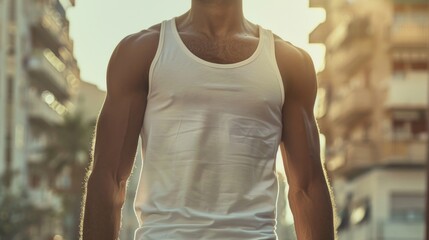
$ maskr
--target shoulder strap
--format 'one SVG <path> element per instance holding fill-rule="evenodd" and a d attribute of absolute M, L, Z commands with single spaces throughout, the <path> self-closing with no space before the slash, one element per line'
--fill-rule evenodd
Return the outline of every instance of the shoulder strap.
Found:
<path fill-rule="evenodd" d="M 154 57 L 150 66 L 148 78 L 148 96 L 150 95 L 154 68 L 161 54 L 162 50 L 164 47 L 165 32 L 166 24 L 166 20 L 165 20 L 161 22 L 160 32 L 158 44 L 155 56 Z"/>

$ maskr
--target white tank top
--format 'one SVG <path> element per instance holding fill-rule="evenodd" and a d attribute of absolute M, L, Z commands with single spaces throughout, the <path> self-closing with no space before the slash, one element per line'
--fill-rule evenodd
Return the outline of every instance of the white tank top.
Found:
<path fill-rule="evenodd" d="M 259 42 L 256 50 L 251 57 L 240 62 L 229 64 L 221 64 L 209 62 L 194 55 L 181 40 L 174 18 L 162 22 L 158 48 L 150 69 L 149 78 L 149 88 L 143 126 L 141 131 L 143 163 L 134 205 L 139 227 L 135 232 L 135 240 L 160 240 L 169 239 L 182 240 L 199 239 L 243 240 L 276 239 L 276 205 L 278 193 L 278 183 L 275 168 L 275 160 L 282 133 L 282 108 L 284 100 L 284 91 L 280 73 L 276 63 L 273 33 L 259 26 Z"/>

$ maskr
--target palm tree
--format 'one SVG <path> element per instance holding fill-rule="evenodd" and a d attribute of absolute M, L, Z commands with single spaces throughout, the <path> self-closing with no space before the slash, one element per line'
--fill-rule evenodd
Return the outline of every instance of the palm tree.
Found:
<path fill-rule="evenodd" d="M 55 216 L 55 212 L 51 209 L 41 209 L 36 207 L 31 204 L 25 192 L 21 192 L 18 194 L 12 194 L 7 190 L 5 186 L 1 186 L 0 189 L 3 193 L 0 198 L 0 239 L 31 239 L 31 236 L 27 230 L 34 225 L 34 223 L 42 221 L 48 221 Z"/>
<path fill-rule="evenodd" d="M 54 126 L 53 128 L 51 141 L 44 151 L 44 160 L 41 164 L 49 180 L 50 188 L 60 195 L 62 199 L 64 221 L 68 223 L 65 227 L 67 239 L 78 239 L 78 229 L 80 218 L 80 209 L 82 197 L 82 192 L 83 182 L 89 162 L 90 156 L 92 134 L 95 128 L 96 120 L 85 121 L 81 112 L 77 112 L 72 114 L 69 113 L 64 116 L 64 121 L 60 124 Z M 68 170 L 68 174 L 64 175 L 64 170 Z"/>
<path fill-rule="evenodd" d="M 83 121 L 82 113 L 78 112 L 74 114 L 65 114 L 63 123 L 57 125 L 53 127 L 52 139 L 49 145 L 45 149 L 45 161 L 43 164 L 55 173 L 59 173 L 67 166 L 81 167 L 87 164 L 91 147 L 91 143 L 90 142 L 95 124 L 95 120 L 87 122 Z"/>

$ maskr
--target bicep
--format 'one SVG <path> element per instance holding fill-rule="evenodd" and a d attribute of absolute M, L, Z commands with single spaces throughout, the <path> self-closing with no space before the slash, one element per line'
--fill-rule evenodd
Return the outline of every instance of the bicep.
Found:
<path fill-rule="evenodd" d="M 301 50 L 299 55 L 299 59 L 292 68 L 285 95 L 285 102 L 283 108 L 283 122 L 282 143 L 281 148 L 285 169 L 290 186 L 296 188 L 303 189 L 307 189 L 312 181 L 323 176 L 323 170 L 320 155 L 320 148 L 319 131 L 313 110 L 317 91 L 317 83 L 315 71 L 313 63 L 309 55 L 305 52 Z"/>
<path fill-rule="evenodd" d="M 146 91 L 142 83 L 142 79 L 144 74 L 141 67 L 132 65 L 139 60 L 133 58 L 134 54 L 130 51 L 132 47 L 129 42 L 133 39 L 124 39 L 116 48 L 111 57 L 109 63 L 106 76 L 107 80 L 107 92 L 105 100 L 97 120 L 96 130 L 94 140 L 93 159 L 92 174 L 110 175 L 115 179 L 119 181 L 126 180 L 129 176 L 133 165 L 137 147 L 139 134 L 143 123 L 144 113 L 146 106 Z"/>
<path fill-rule="evenodd" d="M 145 100 L 137 96 L 128 96 L 121 99 L 117 99 L 107 96 L 98 118 L 96 129 L 94 149 L 94 157 L 93 172 L 104 174 L 111 174 L 116 180 L 122 180 L 128 177 L 133 165 L 138 141 L 139 133 L 142 125 L 143 117 L 143 112 L 145 108 Z"/>

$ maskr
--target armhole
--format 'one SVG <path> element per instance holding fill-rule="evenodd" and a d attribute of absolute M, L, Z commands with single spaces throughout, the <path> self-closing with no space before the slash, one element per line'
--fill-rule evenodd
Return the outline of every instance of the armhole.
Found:
<path fill-rule="evenodd" d="M 277 78 L 280 89 L 281 98 L 282 104 L 282 109 L 285 101 L 285 91 L 282 77 L 280 72 L 279 67 L 276 56 L 275 44 L 275 40 L 274 35 L 270 29 L 269 34 L 269 36 L 271 44 L 271 56 L 275 73 Z"/>
<path fill-rule="evenodd" d="M 159 59 L 161 51 L 163 47 L 165 31 L 165 22 L 164 20 L 161 24 L 160 31 L 159 39 L 157 49 L 154 57 L 151 63 L 148 76 L 148 92 L 147 97 L 148 99 L 151 93 L 152 85 L 153 73 L 156 65 Z"/>

